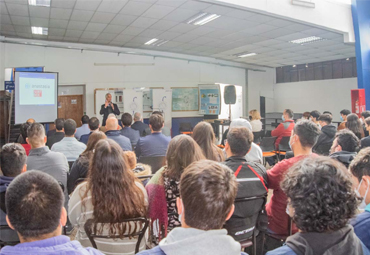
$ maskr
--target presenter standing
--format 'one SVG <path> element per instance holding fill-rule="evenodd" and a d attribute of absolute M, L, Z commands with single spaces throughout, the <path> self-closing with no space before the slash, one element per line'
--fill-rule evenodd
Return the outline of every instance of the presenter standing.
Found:
<path fill-rule="evenodd" d="M 101 106 L 100 114 L 103 115 L 103 119 L 102 126 L 105 126 L 106 124 L 106 120 L 109 114 L 114 113 L 112 114 L 119 115 L 120 113 L 119 109 L 117 105 L 111 102 L 112 98 L 112 95 L 109 93 L 108 92 L 105 96 L 106 99 L 105 102 L 106 103 Z"/>

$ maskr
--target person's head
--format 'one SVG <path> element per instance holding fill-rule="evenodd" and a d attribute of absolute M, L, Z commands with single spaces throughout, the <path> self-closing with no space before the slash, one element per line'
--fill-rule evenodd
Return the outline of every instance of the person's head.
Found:
<path fill-rule="evenodd" d="M 332 116 L 332 113 L 329 111 L 324 111 L 323 114 L 328 114 Z"/>
<path fill-rule="evenodd" d="M 72 119 L 67 119 L 66 121 L 65 119 L 64 126 L 64 132 L 66 137 L 73 137 L 76 131 L 76 126 L 77 128 L 76 122 Z"/>
<path fill-rule="evenodd" d="M 89 125 L 89 129 L 92 131 L 98 130 L 98 129 L 100 125 L 99 119 L 95 117 L 91 117 L 93 118 L 90 118 L 88 123 Z"/>
<path fill-rule="evenodd" d="M 37 122 L 32 118 L 28 119 L 26 122 L 32 123 L 30 124 Z"/>
<path fill-rule="evenodd" d="M 39 123 L 33 123 L 27 130 L 27 135 L 28 137 L 26 139 L 27 143 L 30 144 L 32 149 L 41 147 L 45 146 L 47 139 L 47 138 L 45 135 L 45 130 L 43 125 Z"/>
<path fill-rule="evenodd" d="M 152 114 L 149 118 L 149 126 L 153 133 L 154 132 L 160 132 L 164 125 L 164 119 L 162 115 L 160 114 Z"/>
<path fill-rule="evenodd" d="M 87 143 L 86 148 L 82 154 L 84 154 L 88 153 L 93 152 L 97 143 L 98 142 L 103 139 L 107 139 L 107 137 L 104 132 L 100 131 L 95 131 L 97 132 L 94 132 L 90 135 Z"/>
<path fill-rule="evenodd" d="M 358 196 L 363 198 L 366 205 L 370 203 L 370 191 L 369 193 L 370 185 L 370 147 L 365 147 L 367 148 L 362 149 L 351 162 L 349 166 L 349 170 L 352 175 L 353 188 L 358 194 Z"/>
<path fill-rule="evenodd" d="M 359 145 L 359 140 L 357 136 L 351 131 L 347 129 L 344 129 L 337 132 L 330 151 L 331 154 L 335 152 L 345 151 L 350 152 L 355 152 L 357 148 Z"/>
<path fill-rule="evenodd" d="M 254 120 L 259 120 L 261 119 L 261 115 L 260 114 L 256 109 L 252 109 L 254 110 L 249 111 L 249 115 L 252 117 L 249 119 Z"/>
<path fill-rule="evenodd" d="M 4 176 L 9 177 L 15 177 L 24 172 L 27 170 L 26 159 L 27 161 L 27 156 L 25 150 L 20 144 L 14 143 L 9 143 L 4 145 L 1 149 L 0 154 L 0 167 Z"/>
<path fill-rule="evenodd" d="M 344 166 L 338 161 L 325 157 L 308 157 L 294 165 L 288 171 L 281 184 L 282 189 L 288 198 L 288 204 L 289 214 L 299 229 L 304 232 L 317 232 L 321 233 L 326 232 L 336 231 L 344 227 L 353 216 L 355 215 L 358 203 L 356 195 L 353 191 L 350 177 L 348 172 Z"/>
<path fill-rule="evenodd" d="M 168 176 L 174 179 L 179 180 L 182 173 L 185 168 L 193 162 L 201 160 L 205 158 L 201 149 L 197 143 L 190 136 L 186 135 L 178 135 L 173 138 L 170 142 L 167 151 L 166 155 L 167 165 L 167 170 Z"/>
<path fill-rule="evenodd" d="M 307 120 L 301 120 L 295 124 L 294 128 L 291 134 L 290 140 L 289 142 L 293 152 L 300 150 L 311 150 L 317 141 L 318 138 L 320 134 L 320 131 L 317 125 L 311 121 Z"/>
<path fill-rule="evenodd" d="M 304 119 L 309 120 L 310 116 L 310 112 L 304 112 L 302 115 L 302 119 Z"/>
<path fill-rule="evenodd" d="M 370 129 L 370 117 L 369 117 L 364 120 L 364 121 L 366 129 L 368 132 Z"/>
<path fill-rule="evenodd" d="M 181 217 L 182 226 L 204 230 L 221 229 L 223 225 L 232 215 L 234 211 L 234 202 L 237 192 L 237 182 L 233 172 L 225 165 L 209 160 L 202 160 L 193 163 L 187 167 L 181 177 L 179 188 L 181 198 L 177 198 L 177 204 L 178 212 Z"/>
<path fill-rule="evenodd" d="M 212 127 L 210 123 L 202 121 L 197 124 L 194 128 L 192 137 L 200 147 L 202 150 L 204 155 L 207 159 L 212 160 L 219 161 L 218 156 L 217 148 L 215 144 L 214 143 L 215 139 L 215 135 Z"/>
<path fill-rule="evenodd" d="M 26 122 L 22 124 L 21 123 L 20 130 L 21 134 L 24 141 L 26 141 L 27 136 L 28 138 L 27 131 L 27 130 L 32 123 Z"/>
<path fill-rule="evenodd" d="M 81 119 L 81 123 L 84 124 L 88 124 L 89 120 L 89 116 L 87 115 L 83 115 Z"/>
<path fill-rule="evenodd" d="M 127 127 L 131 126 L 132 122 L 132 115 L 129 113 L 123 113 L 121 117 L 121 121 L 123 126 L 126 127 Z"/>
<path fill-rule="evenodd" d="M 363 121 L 367 118 L 370 117 L 370 111 L 364 111 L 361 113 L 361 117 Z"/>
<path fill-rule="evenodd" d="M 112 99 L 112 95 L 109 93 L 108 92 L 105 96 L 106 101 L 108 101 L 110 103 Z"/>
<path fill-rule="evenodd" d="M 248 128 L 244 127 L 234 127 L 229 129 L 229 131 L 227 135 L 227 140 L 225 146 L 225 150 L 226 152 L 228 157 L 232 156 L 245 157 L 246 154 L 250 151 L 253 140 L 253 134 Z"/>
<path fill-rule="evenodd" d="M 342 109 L 344 110 L 340 111 L 341 119 L 342 121 L 346 121 L 347 119 L 347 115 L 351 114 L 351 111 L 350 111 L 346 109 Z"/>
<path fill-rule="evenodd" d="M 131 170 L 135 169 L 137 165 L 137 160 L 135 152 L 131 151 L 123 151 L 125 160 L 126 161 L 128 165 Z"/>
<path fill-rule="evenodd" d="M 115 130 L 119 129 L 118 128 L 118 122 L 117 118 L 108 118 L 106 121 L 106 131 Z"/>
<path fill-rule="evenodd" d="M 315 110 L 313 111 L 311 111 L 310 114 L 310 118 L 313 122 L 317 123 L 318 121 L 318 119 L 320 116 L 321 115 L 319 111 Z"/>
<path fill-rule="evenodd" d="M 136 111 L 134 115 L 134 119 L 135 123 L 137 121 L 142 121 L 142 118 L 141 113 L 137 112 Z"/>
<path fill-rule="evenodd" d="M 361 138 L 363 133 L 363 127 L 359 118 L 357 115 L 357 114 L 352 113 L 348 115 L 347 116 L 347 120 L 345 124 L 346 128 L 352 131 L 357 137 Z"/>
<path fill-rule="evenodd" d="M 235 119 L 233 119 L 230 124 L 230 128 L 239 127 L 245 127 L 251 131 L 252 131 L 252 127 L 249 121 L 245 119 L 239 118 Z"/>
<path fill-rule="evenodd" d="M 36 170 L 32 170 L 19 175 L 11 183 L 7 189 L 6 195 L 7 221 L 9 226 L 13 229 L 18 232 L 21 242 L 35 241 L 61 235 L 62 231 L 62 226 L 66 225 L 67 217 L 67 212 L 63 206 L 64 202 L 64 196 L 61 188 L 57 181 L 50 175 Z"/>
<path fill-rule="evenodd" d="M 328 114 L 322 114 L 318 119 L 320 126 L 323 127 L 327 125 L 331 124 L 332 120 L 332 116 Z"/>
<path fill-rule="evenodd" d="M 108 119 L 113 118 L 117 118 L 115 114 L 114 113 L 110 113 L 107 118 Z"/>
<path fill-rule="evenodd" d="M 57 133 L 58 131 L 60 132 L 64 132 L 64 122 L 65 122 L 64 118 L 58 118 L 54 121 L 56 129 Z"/>
<path fill-rule="evenodd" d="M 283 113 L 284 120 L 289 120 L 293 119 L 294 115 L 293 111 L 290 109 L 285 109 Z"/>

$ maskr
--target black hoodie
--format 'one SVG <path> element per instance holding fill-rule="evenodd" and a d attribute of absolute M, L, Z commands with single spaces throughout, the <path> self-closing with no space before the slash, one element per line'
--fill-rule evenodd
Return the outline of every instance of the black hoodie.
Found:
<path fill-rule="evenodd" d="M 357 154 L 356 152 L 340 151 L 333 153 L 329 155 L 329 157 L 337 160 L 342 163 L 348 168 L 348 167 L 351 162 L 355 157 Z"/>
<path fill-rule="evenodd" d="M 329 125 L 323 126 L 321 130 L 321 134 L 320 134 L 318 139 L 316 143 L 313 148 L 313 152 L 314 152 L 321 155 L 329 155 L 329 152 L 333 142 L 337 129 L 334 125 L 330 124 Z"/>

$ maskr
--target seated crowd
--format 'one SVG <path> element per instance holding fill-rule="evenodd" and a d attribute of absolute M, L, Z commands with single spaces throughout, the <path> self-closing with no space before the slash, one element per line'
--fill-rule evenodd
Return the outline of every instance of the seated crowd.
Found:
<path fill-rule="evenodd" d="M 0 250 L 0 254 L 108 254 L 172 255 L 176 254 L 215 255 L 237 254 L 300 255 L 336 254 L 341 255 L 370 255 L 370 137 L 370 112 L 362 112 L 361 118 L 347 110 L 340 111 L 342 121 L 336 128 L 331 112 L 322 113 L 316 110 L 304 113 L 302 119 L 295 120 L 292 109 L 284 109 L 282 121 L 270 134 L 275 138 L 271 144 L 278 151 L 282 142 L 289 139 L 290 152 L 266 158 L 269 165 L 265 164 L 263 149 L 253 135 L 263 133 L 261 117 L 257 110 L 251 110 L 249 119 L 234 119 L 223 136 L 222 146 L 218 146 L 212 124 L 202 121 L 194 127 L 191 135 L 180 134 L 171 138 L 171 132 L 164 124 L 164 117 L 161 112 L 152 112 L 148 125 L 144 123 L 140 113 L 123 113 L 120 121 L 111 113 L 101 128 L 99 118 L 82 115 L 80 128 L 73 119 L 55 119 L 55 131 L 45 132 L 44 126 L 32 119 L 21 125 L 20 143 L 5 144 L 0 150 L 0 226 L 0 243 L 9 244 Z M 151 165 L 142 163 L 144 158 L 166 158 L 158 170 Z"/>

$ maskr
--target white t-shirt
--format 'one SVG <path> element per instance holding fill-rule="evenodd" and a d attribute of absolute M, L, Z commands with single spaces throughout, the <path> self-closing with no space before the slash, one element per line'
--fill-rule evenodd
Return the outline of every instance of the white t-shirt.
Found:
<path fill-rule="evenodd" d="M 250 122 L 250 123 L 252 127 L 252 132 L 258 132 L 262 130 L 262 122 L 259 120 L 253 120 L 251 121 Z"/>

